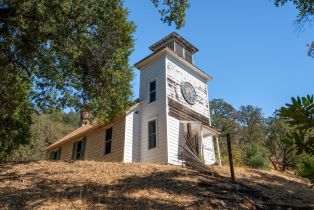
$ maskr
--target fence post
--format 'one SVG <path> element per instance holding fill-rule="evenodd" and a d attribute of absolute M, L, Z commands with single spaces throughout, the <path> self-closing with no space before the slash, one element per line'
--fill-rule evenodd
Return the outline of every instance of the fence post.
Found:
<path fill-rule="evenodd" d="M 233 164 L 232 151 L 231 142 L 230 133 L 228 133 L 226 134 L 227 144 L 228 151 L 229 161 L 230 168 L 231 178 L 233 180 L 235 180 L 234 168 Z"/>

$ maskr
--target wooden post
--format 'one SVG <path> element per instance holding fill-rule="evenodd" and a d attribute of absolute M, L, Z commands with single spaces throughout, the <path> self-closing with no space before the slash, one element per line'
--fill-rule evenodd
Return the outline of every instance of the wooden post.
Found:
<path fill-rule="evenodd" d="M 217 149 L 218 156 L 219 166 L 223 165 L 221 163 L 220 147 L 219 144 L 218 136 L 215 137 L 216 141 Z"/>
<path fill-rule="evenodd" d="M 226 134 L 227 142 L 228 153 L 229 159 L 230 171 L 231 175 L 231 179 L 234 180 L 235 180 L 234 169 L 233 163 L 232 152 L 231 141 L 230 137 L 230 133 L 228 133 Z"/>

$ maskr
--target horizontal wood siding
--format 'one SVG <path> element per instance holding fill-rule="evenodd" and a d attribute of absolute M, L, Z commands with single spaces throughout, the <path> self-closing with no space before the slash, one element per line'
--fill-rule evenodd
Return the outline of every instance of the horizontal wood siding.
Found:
<path fill-rule="evenodd" d="M 196 74 L 185 65 L 176 58 L 167 54 L 167 92 L 167 96 L 181 104 L 186 107 L 208 118 L 209 118 L 209 105 L 208 98 L 207 81 Z M 181 92 L 181 86 L 182 82 L 189 82 L 194 88 L 196 92 L 197 96 L 196 103 L 193 105 L 188 104 L 185 100 Z"/>
<path fill-rule="evenodd" d="M 208 137 L 203 137 L 202 144 L 203 142 L 203 148 L 204 160 L 206 164 L 214 164 L 215 162 L 215 153 L 214 148 L 213 137 L 211 136 L 206 136 Z"/>
<path fill-rule="evenodd" d="M 156 162 L 163 163 L 167 162 L 167 133 L 166 114 L 167 116 L 166 107 L 166 84 L 165 61 L 165 56 L 162 56 L 157 59 L 151 63 L 141 68 L 140 75 L 140 96 L 141 106 L 140 113 L 141 117 L 140 122 L 141 123 L 140 128 L 141 141 L 140 146 L 140 161 L 145 162 Z M 148 149 L 148 121 L 157 116 L 157 144 L 156 148 Z M 156 80 L 156 101 L 149 104 L 149 83 L 154 80 Z"/>
<path fill-rule="evenodd" d="M 184 145 L 185 141 L 184 133 L 181 120 L 195 121 L 200 122 L 205 125 L 210 125 L 208 94 L 207 81 L 196 74 L 184 64 L 176 57 L 171 55 L 167 55 L 166 64 L 167 86 L 166 84 L 167 94 L 167 120 L 168 142 L 168 153 L 169 163 L 174 164 L 178 164 L 182 163 L 178 159 L 178 155 L 181 151 L 180 145 Z M 186 102 L 181 91 L 181 84 L 184 82 L 188 82 L 192 84 L 197 94 L 197 99 L 195 104 L 191 105 Z M 205 137 L 203 144 L 203 151 L 206 164 L 212 164 L 215 162 L 214 149 L 211 137 Z"/>
<path fill-rule="evenodd" d="M 63 160 L 71 160 L 72 158 L 73 143 L 79 139 L 74 139 L 76 140 L 72 140 L 65 143 L 61 145 L 60 144 L 61 150 L 61 154 L 60 159 Z"/>
<path fill-rule="evenodd" d="M 138 162 L 139 160 L 139 156 L 140 148 L 139 150 L 140 144 L 140 123 L 140 119 L 139 108 L 136 108 L 128 113 L 126 116 L 125 125 L 125 135 L 124 158 L 124 162 Z"/>
<path fill-rule="evenodd" d="M 179 165 L 177 164 L 181 164 L 181 161 L 178 160 L 178 155 L 181 151 L 181 149 L 180 145 L 182 145 L 185 143 L 185 139 L 184 134 L 183 127 L 179 120 L 173 117 L 169 116 L 168 117 L 167 121 L 168 127 L 168 157 L 169 163 Z"/>
<path fill-rule="evenodd" d="M 125 122 L 125 118 L 121 118 L 116 121 L 111 125 L 94 130 L 82 137 L 67 141 L 60 145 L 61 149 L 61 153 L 60 160 L 72 160 L 72 154 L 73 146 L 74 142 L 78 141 L 84 137 L 86 137 L 86 143 L 85 147 L 84 160 L 107 161 L 115 162 L 119 162 L 123 161 L 124 134 Z M 105 139 L 105 130 L 112 126 L 113 128 L 113 133 L 112 146 L 111 153 L 104 155 Z M 48 154 L 51 151 L 47 151 Z"/>
<path fill-rule="evenodd" d="M 105 140 L 105 130 L 103 130 L 102 141 L 102 152 L 98 154 L 103 157 L 100 159 L 104 161 L 117 162 L 122 162 L 123 160 L 124 146 L 124 142 L 125 122 L 125 118 L 114 123 L 112 132 L 113 132 L 112 144 L 111 153 L 104 155 Z M 101 140 L 100 137 L 99 140 Z"/>

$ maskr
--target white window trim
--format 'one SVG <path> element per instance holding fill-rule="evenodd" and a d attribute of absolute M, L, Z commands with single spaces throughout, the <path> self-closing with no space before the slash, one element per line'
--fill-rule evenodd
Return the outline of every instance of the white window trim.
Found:
<path fill-rule="evenodd" d="M 147 129 L 147 150 L 153 150 L 158 148 L 159 147 L 158 134 L 158 117 L 157 115 L 153 117 L 152 117 L 147 120 L 147 125 L 146 123 Z M 148 127 L 149 123 L 150 122 L 155 120 L 156 122 L 156 146 L 152 148 L 149 148 L 149 131 Z"/>

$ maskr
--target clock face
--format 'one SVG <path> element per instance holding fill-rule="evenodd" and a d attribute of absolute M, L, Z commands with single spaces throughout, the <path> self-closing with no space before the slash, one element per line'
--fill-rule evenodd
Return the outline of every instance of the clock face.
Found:
<path fill-rule="evenodd" d="M 193 86 L 188 82 L 183 82 L 181 85 L 181 91 L 184 98 L 187 102 L 188 103 L 192 105 L 194 105 L 196 102 L 196 96 L 197 98 L 196 92 Z"/>

